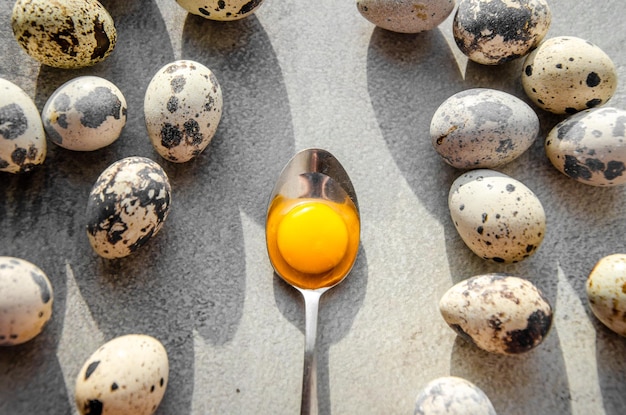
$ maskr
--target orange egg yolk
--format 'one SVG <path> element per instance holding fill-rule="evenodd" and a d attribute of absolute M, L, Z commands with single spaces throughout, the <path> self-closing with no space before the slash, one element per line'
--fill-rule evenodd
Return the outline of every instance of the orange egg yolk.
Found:
<path fill-rule="evenodd" d="M 285 261 L 293 268 L 303 273 L 318 274 L 329 270 L 336 266 L 345 256 L 348 245 L 348 230 L 344 221 L 336 211 L 324 203 L 316 202 L 299 205 L 290 210 L 281 220 L 277 230 L 277 246 Z"/>

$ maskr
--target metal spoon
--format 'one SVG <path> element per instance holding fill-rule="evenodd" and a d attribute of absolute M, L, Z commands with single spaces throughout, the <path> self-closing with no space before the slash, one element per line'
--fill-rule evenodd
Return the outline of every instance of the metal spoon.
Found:
<path fill-rule="evenodd" d="M 322 294 L 343 280 L 352 268 L 357 255 L 360 233 L 360 215 L 355 191 L 347 173 L 333 155 L 323 149 L 307 149 L 299 152 L 286 164 L 279 177 L 271 194 L 266 221 L 266 239 L 270 260 L 277 274 L 301 293 L 305 304 L 305 343 L 301 414 L 318 414 L 316 344 L 319 301 Z M 327 203 L 339 212 L 348 230 L 348 246 L 340 262 L 329 269 L 319 273 L 303 272 L 293 268 L 282 255 L 277 243 L 277 229 L 286 213 L 296 206 L 317 202 Z"/>

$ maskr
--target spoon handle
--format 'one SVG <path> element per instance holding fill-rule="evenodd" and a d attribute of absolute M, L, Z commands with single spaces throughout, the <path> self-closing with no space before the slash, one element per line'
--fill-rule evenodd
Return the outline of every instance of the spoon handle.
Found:
<path fill-rule="evenodd" d="M 304 298 L 305 310 L 305 344 L 304 359 L 303 382 L 301 408 L 301 415 L 314 415 L 318 414 L 317 375 L 317 355 L 316 348 L 319 301 L 321 296 L 325 290 L 300 290 Z"/>

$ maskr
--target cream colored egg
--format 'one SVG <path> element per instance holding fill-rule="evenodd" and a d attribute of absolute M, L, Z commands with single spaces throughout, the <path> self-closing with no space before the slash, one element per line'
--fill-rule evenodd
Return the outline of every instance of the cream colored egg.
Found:
<path fill-rule="evenodd" d="M 539 120 L 533 109 L 519 98 L 501 91 L 484 88 L 473 88 L 455 94 L 444 101 L 437 109 L 431 120 L 430 135 L 433 147 L 445 162 L 459 169 L 492 168 L 503 165 L 519 157 L 534 143 L 539 132 Z"/>
<path fill-rule="evenodd" d="M 615 65 L 609 56 L 597 46 L 585 40 L 576 37 L 566 36 L 561 36 L 548 39 L 541 44 L 527 56 L 523 65 L 522 84 L 526 94 L 536 105 L 547 111 L 558 114 L 573 114 L 579 111 L 600 106 L 606 103 L 613 95 L 617 87 L 617 71 Z"/>
<path fill-rule="evenodd" d="M 525 353 L 539 345 L 544 339 L 550 330 L 553 315 L 551 305 L 536 286 L 526 279 L 507 274 L 494 273 L 474 276 L 451 287 L 442 297 L 439 303 L 439 308 L 442 316 L 448 325 L 465 340 L 488 352 L 506 355 Z"/>
<path fill-rule="evenodd" d="M 119 160 L 103 171 L 92 188 L 87 203 L 87 236 L 92 247 L 97 254 L 105 258 L 119 258 L 127 256 L 134 252 L 155 236 L 163 226 L 169 213 L 171 200 L 171 187 L 165 171 L 155 162 L 147 158 L 134 156 Z"/>
<path fill-rule="evenodd" d="M 500 263 L 512 263 L 522 261 L 535 253 L 543 241 L 546 230 L 546 217 L 542 204 L 535 194 L 522 183 L 502 173 L 487 169 L 480 169 L 467 172 L 455 180 L 449 192 L 448 205 L 454 225 L 465 244 L 477 255 L 485 259 Z"/>
<path fill-rule="evenodd" d="M 138 334 L 130 334 L 115 338 L 101 346 L 87 359 L 76 378 L 75 389 L 75 400 L 79 412 L 84 415 L 124 415 L 128 414 L 139 415 L 150 415 L 155 412 L 162 400 L 168 383 L 169 371 L 169 364 L 167 352 L 160 341 L 150 336 Z"/>
<path fill-rule="evenodd" d="M 609 107 L 601 107 L 582 111 L 569 117 L 558 124 L 552 129 L 546 138 L 545 149 L 547 155 L 554 167 L 567 176 L 585 184 L 596 186 L 614 186 L 626 184 L 626 111 Z"/>
<path fill-rule="evenodd" d="M 487 396 L 479 387 L 465 379 L 453 376 L 445 376 L 430 381 L 420 392 L 416 400 L 414 415 L 496 415 L 495 409 Z"/>
<path fill-rule="evenodd" d="M 358 10 L 362 16 L 372 23 L 381 28 L 395 32 L 406 33 L 417 33 L 433 29 L 442 23 L 451 13 L 455 6 L 455 0 L 410 0 L 406 1 L 392 0 L 357 0 L 356 4 Z"/>
<path fill-rule="evenodd" d="M 0 172 L 20 173 L 29 171 L 44 162 L 47 150 L 46 137 L 39 112 L 33 100 L 18 86 L 7 80 L 0 78 Z"/>
<path fill-rule="evenodd" d="M 176 0 L 178 4 L 190 13 L 201 16 L 207 19 L 222 21 L 229 21 L 241 19 L 254 13 L 263 2 L 263 0 Z"/>
<path fill-rule="evenodd" d="M 547 2 L 543 0 L 504 0 L 500 1 L 484 0 L 461 0 L 453 21 L 453 36 L 458 47 L 471 60 L 480 64 L 491 65 L 501 64 L 526 55 L 541 42 L 547 33 L 551 23 L 551 12 Z"/>
<path fill-rule="evenodd" d="M 603 324 L 616 333 L 622 336 L 626 336 L 626 254 L 613 254 L 602 258 L 598 261 L 590 273 L 586 283 L 586 292 L 590 307 L 593 313 Z"/>
<path fill-rule="evenodd" d="M 10 346 L 22 344 L 32 339 L 42 331 L 52 316 L 53 292 L 51 284 L 48 278 L 42 270 L 33 264 L 25 260 L 12 257 L 0 256 L 0 346 Z"/>
<path fill-rule="evenodd" d="M 77 68 L 93 65 L 107 58 L 114 49 L 117 38 L 117 34 L 112 17 L 98 0 L 17 0 L 13 8 L 11 21 L 13 33 L 17 41 L 30 56 L 48 66 L 62 68 Z"/>
<path fill-rule="evenodd" d="M 107 80 L 96 76 L 82 76 L 73 79 L 60 86 L 49 98 L 42 112 L 42 119 L 46 133 L 52 142 L 67 149 L 78 151 L 93 151 L 109 145 L 118 139 L 126 123 L 127 113 L 127 106 L 125 98 L 122 93 L 114 84 Z"/>
<path fill-rule="evenodd" d="M 222 93 L 218 80 L 211 70 L 202 64 L 188 60 L 180 60 L 165 65 L 154 75 L 147 88 L 144 100 L 144 111 L 146 127 L 153 147 L 162 157 L 170 161 L 180 163 L 188 161 L 197 156 L 208 146 L 217 130 L 221 118 L 223 106 Z"/>

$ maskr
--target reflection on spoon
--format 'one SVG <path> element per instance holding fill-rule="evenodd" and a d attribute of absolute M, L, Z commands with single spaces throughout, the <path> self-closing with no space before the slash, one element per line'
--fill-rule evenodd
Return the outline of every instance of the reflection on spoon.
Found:
<path fill-rule="evenodd" d="M 319 149 L 307 149 L 296 154 L 283 169 L 271 194 L 266 221 L 266 240 L 269 258 L 277 274 L 303 294 L 306 311 L 303 387 L 301 414 L 316 414 L 318 410 L 317 395 L 317 380 L 316 343 L 319 300 L 322 294 L 343 280 L 352 268 L 357 255 L 360 236 L 360 216 L 355 191 L 347 174 L 339 162 L 329 152 Z"/>

